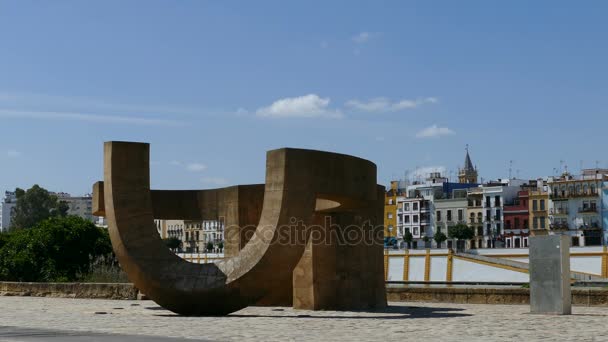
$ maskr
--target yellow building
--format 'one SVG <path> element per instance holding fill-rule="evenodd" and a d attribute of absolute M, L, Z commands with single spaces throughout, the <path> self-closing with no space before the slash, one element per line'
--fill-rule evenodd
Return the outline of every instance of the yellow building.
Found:
<path fill-rule="evenodd" d="M 528 223 L 531 236 L 544 235 L 548 235 L 549 227 L 549 196 L 548 192 L 539 190 L 529 192 L 529 219 Z"/>
<path fill-rule="evenodd" d="M 397 224 L 397 198 L 402 196 L 402 192 L 399 188 L 399 181 L 391 181 L 390 189 L 386 192 L 385 196 L 384 217 L 384 237 L 395 237 L 397 234 L 396 230 Z"/>

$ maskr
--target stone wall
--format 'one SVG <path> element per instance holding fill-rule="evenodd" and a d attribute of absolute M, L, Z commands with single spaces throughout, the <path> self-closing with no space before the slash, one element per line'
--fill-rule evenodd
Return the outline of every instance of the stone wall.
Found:
<path fill-rule="evenodd" d="M 126 299 L 133 300 L 137 299 L 139 291 L 131 283 L 42 283 L 20 282 L 0 282 L 0 296 L 23 296 L 46 297 L 79 298 L 102 299 Z"/>

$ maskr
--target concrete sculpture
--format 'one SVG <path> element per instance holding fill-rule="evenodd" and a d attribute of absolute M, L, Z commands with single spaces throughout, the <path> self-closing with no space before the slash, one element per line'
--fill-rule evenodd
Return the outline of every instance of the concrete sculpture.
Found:
<path fill-rule="evenodd" d="M 149 165 L 149 144 L 107 141 L 104 146 L 104 181 L 94 184 L 94 214 L 107 217 L 112 245 L 120 263 L 132 282 L 144 293 L 160 305 L 174 312 L 185 315 L 225 315 L 250 305 L 291 305 L 298 309 L 321 309 L 356 310 L 386 307 L 383 262 L 383 187 L 376 184 L 376 166 L 369 161 L 346 155 L 317 151 L 287 148 L 269 151 L 267 155 L 266 183 L 262 185 L 235 186 L 221 189 L 176 191 L 150 190 Z M 190 263 L 180 258 L 165 247 L 153 224 L 155 219 L 186 219 L 195 220 L 224 218 L 227 252 L 230 257 L 220 262 L 205 264 Z"/>

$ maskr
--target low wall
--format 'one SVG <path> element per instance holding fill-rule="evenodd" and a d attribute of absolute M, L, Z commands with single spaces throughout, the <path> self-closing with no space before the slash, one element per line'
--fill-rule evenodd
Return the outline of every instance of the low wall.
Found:
<path fill-rule="evenodd" d="M 388 284 L 387 289 L 387 301 L 402 302 L 433 302 L 479 304 L 529 304 L 529 289 L 523 288 L 494 288 L 468 287 L 413 287 Z M 0 282 L 0 296 L 24 296 L 74 298 L 132 300 L 138 299 L 138 291 L 132 284 L 126 283 L 45 283 L 15 282 Z M 597 288 L 572 288 L 572 301 L 573 305 L 598 306 L 608 306 L 608 288 L 603 289 Z"/>
<path fill-rule="evenodd" d="M 46 297 L 77 298 L 102 299 L 125 299 L 134 300 L 138 298 L 139 291 L 131 283 L 43 283 L 21 282 L 0 282 L 0 296 L 23 296 Z"/>
<path fill-rule="evenodd" d="M 478 288 L 474 287 L 468 288 L 421 287 L 387 286 L 387 297 L 388 301 L 399 302 L 429 302 L 450 303 L 473 304 L 529 304 L 529 289 L 525 288 Z M 572 288 L 572 305 L 597 306 L 608 306 L 608 289 L 596 289 Z"/>

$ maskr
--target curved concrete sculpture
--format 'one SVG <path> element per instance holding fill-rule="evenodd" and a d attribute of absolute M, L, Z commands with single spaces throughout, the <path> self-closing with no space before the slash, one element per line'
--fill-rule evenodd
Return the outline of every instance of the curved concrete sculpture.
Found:
<path fill-rule="evenodd" d="M 366 309 L 386 306 L 383 272 L 382 225 L 384 187 L 376 185 L 376 168 L 373 163 L 356 157 L 326 152 L 296 149 L 280 149 L 267 152 L 266 181 L 262 195 L 260 186 L 240 186 L 221 189 L 194 191 L 151 191 L 149 179 L 149 145 L 144 143 L 106 142 L 104 148 L 104 182 L 94 186 L 96 213 L 107 217 L 112 245 L 121 265 L 135 286 L 161 306 L 182 315 L 225 315 L 250 305 L 292 305 L 296 308 L 317 309 Z M 237 242 L 233 257 L 217 263 L 197 264 L 187 262 L 166 248 L 156 231 L 153 218 L 202 219 L 211 215 L 237 216 L 235 229 L 259 219 L 255 232 L 247 243 Z M 263 195 L 263 206 L 258 210 Z"/>

